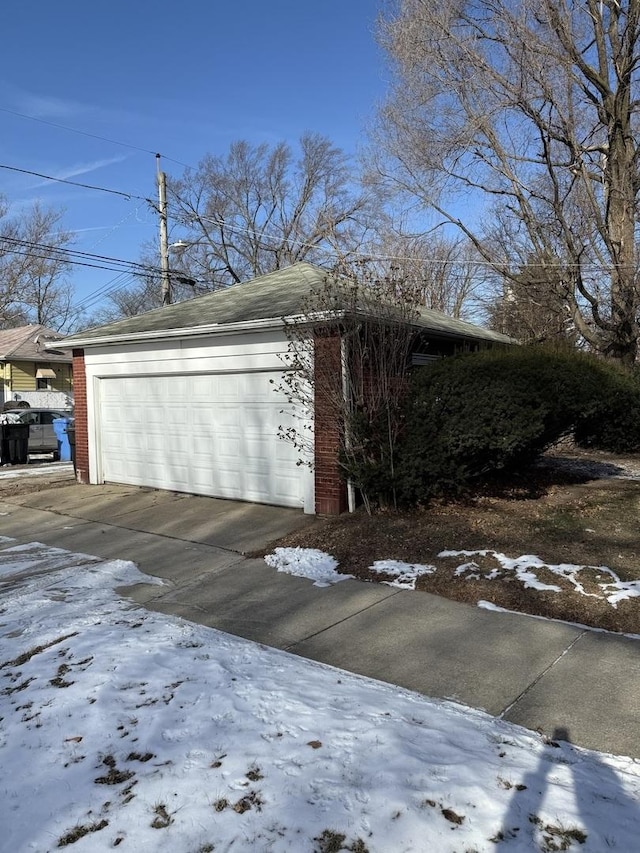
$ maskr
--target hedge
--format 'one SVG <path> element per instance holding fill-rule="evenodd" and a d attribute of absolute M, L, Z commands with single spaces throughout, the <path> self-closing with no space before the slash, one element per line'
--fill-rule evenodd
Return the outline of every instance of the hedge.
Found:
<path fill-rule="evenodd" d="M 528 464 L 562 436 L 574 434 L 577 441 L 585 445 L 621 452 L 640 449 L 640 389 L 634 378 L 612 365 L 578 353 L 552 351 L 539 348 L 515 347 L 503 350 L 492 350 L 451 358 L 417 369 L 414 373 L 404 415 L 404 425 L 396 469 L 396 492 L 402 502 L 414 504 L 441 493 L 461 491 L 474 479 L 496 470 L 513 470 Z"/>

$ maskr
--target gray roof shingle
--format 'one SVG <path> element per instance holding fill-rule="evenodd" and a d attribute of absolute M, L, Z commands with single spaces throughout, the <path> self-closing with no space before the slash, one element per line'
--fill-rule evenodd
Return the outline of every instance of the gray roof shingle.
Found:
<path fill-rule="evenodd" d="M 72 359 L 70 352 L 61 350 L 58 343 L 64 336 L 40 324 L 34 324 L 10 329 L 0 330 L 0 360 L 25 361 L 60 362 L 70 363 Z M 54 346 L 53 351 L 44 349 L 46 345 Z"/>
<path fill-rule="evenodd" d="M 161 338 L 163 334 L 184 330 L 186 334 L 195 334 L 214 324 L 221 326 L 272 320 L 276 322 L 285 317 L 297 317 L 305 314 L 310 296 L 322 287 L 330 276 L 326 270 L 304 262 L 275 271 L 252 280 L 185 301 L 74 334 L 64 340 L 65 347 L 82 347 L 101 344 L 116 339 L 123 342 L 140 336 Z M 506 336 L 464 321 L 454 319 L 434 310 L 422 308 L 416 324 L 437 334 L 506 343 L 513 342 Z"/>

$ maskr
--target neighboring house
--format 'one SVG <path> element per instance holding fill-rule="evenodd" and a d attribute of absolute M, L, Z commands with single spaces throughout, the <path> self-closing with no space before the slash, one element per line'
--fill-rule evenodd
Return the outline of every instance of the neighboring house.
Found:
<path fill-rule="evenodd" d="M 313 265 L 302 263 L 204 296 L 82 332 L 65 339 L 64 346 L 73 348 L 75 389 L 76 461 L 78 480 L 89 483 L 115 482 L 301 508 L 310 513 L 337 514 L 345 508 L 345 488 L 337 465 L 336 425 L 329 423 L 316 399 L 313 422 L 314 446 L 309 459 L 311 466 L 299 464 L 299 454 L 292 445 L 278 438 L 278 429 L 293 424 L 291 406 L 276 391 L 284 371 L 282 357 L 288 349 L 284 323 L 302 319 L 309 296 L 323 286 L 329 274 Z M 417 364 L 435 356 L 511 342 L 508 337 L 424 308 L 415 324 L 423 334 Z M 321 346 L 341 346 L 338 335 L 329 345 L 324 337 Z"/>
<path fill-rule="evenodd" d="M 31 406 L 51 408 L 71 408 L 73 401 L 73 382 L 71 350 L 58 349 L 56 345 L 64 336 L 44 326 L 35 324 L 0 331 L 0 409 L 3 404 L 28 402 Z M 45 350 L 45 345 L 53 347 Z"/>

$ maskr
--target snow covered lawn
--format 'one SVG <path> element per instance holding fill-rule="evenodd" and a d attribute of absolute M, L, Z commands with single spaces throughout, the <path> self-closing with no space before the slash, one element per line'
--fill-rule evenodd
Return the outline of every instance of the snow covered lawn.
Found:
<path fill-rule="evenodd" d="M 176 853 L 219 851 L 266 851 L 383 853 L 469 851 L 636 850 L 640 828 L 640 763 L 545 741 L 532 733 L 452 703 L 438 702 L 170 617 L 143 611 L 115 595 L 114 586 L 147 581 L 130 562 L 109 562 L 40 545 L 19 546 L 0 540 L 0 823 L 1 851 L 50 851 L 66 845 L 75 851 L 170 851 Z"/>

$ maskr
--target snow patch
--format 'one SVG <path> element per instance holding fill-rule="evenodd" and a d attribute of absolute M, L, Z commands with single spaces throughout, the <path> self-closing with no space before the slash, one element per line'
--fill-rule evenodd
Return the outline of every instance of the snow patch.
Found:
<path fill-rule="evenodd" d="M 273 553 L 264 557 L 266 564 L 280 572 L 313 580 L 313 585 L 319 587 L 327 587 L 331 585 L 354 577 L 353 575 L 338 573 L 336 570 L 339 562 L 333 557 L 317 549 L 310 549 L 297 547 L 291 548 L 277 547 Z"/>
<path fill-rule="evenodd" d="M 596 627 L 573 621 L 562 620 L 536 614 L 522 612 L 503 607 L 489 601 L 480 599 L 477 603 L 477 607 L 497 613 L 502 613 L 543 621 L 550 621 L 574 627 L 584 631 L 599 633 L 603 633 L 619 637 L 622 636 L 634 640 L 640 640 L 640 634 L 616 632 L 603 628 Z"/>
<path fill-rule="evenodd" d="M 436 571 L 436 567 L 431 565 L 411 564 L 400 561 L 387 559 L 389 560 L 377 560 L 368 568 L 375 573 L 385 575 L 390 575 L 395 579 L 380 581 L 384 584 L 402 589 L 415 590 L 416 582 L 419 577 L 423 575 L 432 574 Z"/>
<path fill-rule="evenodd" d="M 513 574 L 525 587 L 541 591 L 562 592 L 563 588 L 559 585 L 545 582 L 540 579 L 538 573 L 542 571 L 555 575 L 567 582 L 573 587 L 573 591 L 584 596 L 607 601 L 615 609 L 621 600 L 640 596 L 640 580 L 623 581 L 614 571 L 605 566 L 596 566 L 572 564 L 548 564 L 535 555 L 525 555 L 515 558 L 510 558 L 501 553 L 485 549 L 476 551 L 459 550 L 442 550 L 437 556 L 442 558 L 461 557 L 492 557 L 498 563 L 498 567 L 484 573 L 474 561 L 462 563 L 455 570 L 456 575 L 466 575 L 469 579 L 482 577 L 485 581 L 504 577 L 505 573 Z M 581 574 L 587 571 L 593 574 L 592 585 L 599 588 L 600 592 L 588 592 L 581 578 Z"/>
<path fill-rule="evenodd" d="M 73 472 L 73 467 L 72 463 L 63 463 L 57 462 L 46 465 L 40 465 L 30 468 L 24 467 L 12 469 L 10 468 L 4 468 L 0 469 L 0 479 L 7 479 L 24 478 L 50 475 L 53 473 L 59 473 L 64 474 Z"/>

